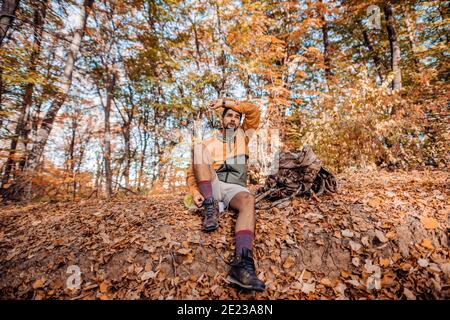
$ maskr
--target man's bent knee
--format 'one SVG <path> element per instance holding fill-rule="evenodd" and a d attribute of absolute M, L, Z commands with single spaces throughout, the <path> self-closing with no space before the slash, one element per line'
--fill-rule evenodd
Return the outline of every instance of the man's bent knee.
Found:
<path fill-rule="evenodd" d="M 255 199 L 254 195 L 248 192 L 245 192 L 244 196 L 244 200 L 245 204 L 250 205 L 254 205 L 255 203 Z"/>
<path fill-rule="evenodd" d="M 238 203 L 235 204 L 239 207 L 236 209 L 240 209 L 254 207 L 255 203 L 255 199 L 254 195 L 248 192 L 243 191 L 241 192 L 240 192 L 235 196 Z"/>

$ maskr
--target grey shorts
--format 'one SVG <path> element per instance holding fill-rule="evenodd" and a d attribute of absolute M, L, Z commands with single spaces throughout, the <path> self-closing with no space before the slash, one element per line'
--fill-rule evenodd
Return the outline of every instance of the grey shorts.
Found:
<path fill-rule="evenodd" d="M 216 174 L 213 177 L 212 183 L 213 195 L 215 200 L 223 202 L 225 208 L 228 208 L 230 202 L 235 195 L 240 192 L 250 192 L 248 189 L 240 185 L 231 183 L 227 183 L 219 180 Z"/>

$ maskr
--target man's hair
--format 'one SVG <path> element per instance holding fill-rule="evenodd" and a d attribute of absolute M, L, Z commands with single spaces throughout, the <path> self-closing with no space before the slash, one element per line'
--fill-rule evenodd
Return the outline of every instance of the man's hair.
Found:
<path fill-rule="evenodd" d="M 224 118 L 226 113 L 227 113 L 228 110 L 232 110 L 236 112 L 238 111 L 236 111 L 229 107 L 225 107 L 222 114 L 222 118 Z M 240 121 L 242 118 L 242 114 L 238 112 L 240 114 Z"/>

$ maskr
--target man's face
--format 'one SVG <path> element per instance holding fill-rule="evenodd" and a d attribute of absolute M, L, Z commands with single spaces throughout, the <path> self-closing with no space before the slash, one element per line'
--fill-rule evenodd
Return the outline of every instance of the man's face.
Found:
<path fill-rule="evenodd" d="M 239 126 L 240 124 L 241 114 L 231 109 L 228 109 L 222 119 L 223 128 L 226 129 L 231 129 L 236 130 Z"/>

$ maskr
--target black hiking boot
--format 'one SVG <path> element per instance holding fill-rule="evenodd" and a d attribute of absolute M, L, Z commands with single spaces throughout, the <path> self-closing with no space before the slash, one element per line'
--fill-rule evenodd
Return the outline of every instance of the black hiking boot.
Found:
<path fill-rule="evenodd" d="M 237 285 L 245 289 L 260 291 L 265 290 L 265 283 L 258 279 L 256 274 L 255 269 L 254 261 L 252 255 L 252 251 L 243 247 L 241 254 L 235 257 L 234 261 L 231 264 L 231 268 L 228 275 L 227 280 L 232 283 Z"/>
<path fill-rule="evenodd" d="M 212 198 L 204 201 L 203 208 L 204 206 L 203 216 L 204 214 L 203 225 L 203 230 L 207 232 L 213 231 L 217 229 L 219 225 L 218 222 L 218 218 L 219 212 L 215 202 Z"/>

